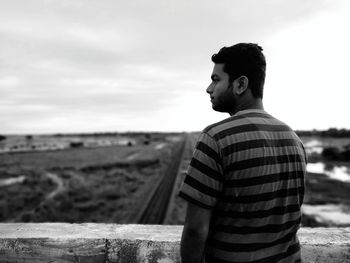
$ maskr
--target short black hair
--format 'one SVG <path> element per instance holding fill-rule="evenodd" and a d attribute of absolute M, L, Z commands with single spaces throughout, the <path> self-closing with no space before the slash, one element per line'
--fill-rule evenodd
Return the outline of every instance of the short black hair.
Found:
<path fill-rule="evenodd" d="M 229 47 L 225 47 L 221 48 L 217 54 L 212 55 L 211 59 L 214 63 L 219 64 L 225 64 L 223 69 L 229 76 L 230 82 L 243 75 L 248 78 L 248 86 L 251 90 L 254 97 L 257 98 L 262 98 L 266 72 L 266 62 L 264 54 L 262 52 L 263 49 L 259 45 L 251 43 L 240 43 Z"/>

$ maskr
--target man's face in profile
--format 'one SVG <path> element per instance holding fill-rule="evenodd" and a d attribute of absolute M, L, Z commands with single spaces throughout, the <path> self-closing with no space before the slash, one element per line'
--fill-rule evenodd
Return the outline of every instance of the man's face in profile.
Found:
<path fill-rule="evenodd" d="M 235 102 L 232 83 L 230 84 L 229 79 L 229 75 L 223 71 L 224 64 L 215 64 L 212 73 L 211 77 L 212 81 L 206 90 L 206 92 L 210 95 L 212 107 L 215 111 L 224 112 L 232 112 L 235 106 Z"/>

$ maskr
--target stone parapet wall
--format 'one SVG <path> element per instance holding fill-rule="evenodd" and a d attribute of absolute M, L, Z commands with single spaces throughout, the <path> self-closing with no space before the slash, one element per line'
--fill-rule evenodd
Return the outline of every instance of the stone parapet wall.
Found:
<path fill-rule="evenodd" d="M 79 224 L 57 223 L 0 223 L 0 262 L 92 262 L 96 263 L 103 262 L 125 263 L 129 262 L 158 263 L 171 263 L 180 262 L 179 246 L 183 226 L 140 225 L 97 224 L 93 223 Z M 303 262 L 350 262 L 350 228 L 302 228 L 299 232 L 299 237 L 302 247 Z"/>

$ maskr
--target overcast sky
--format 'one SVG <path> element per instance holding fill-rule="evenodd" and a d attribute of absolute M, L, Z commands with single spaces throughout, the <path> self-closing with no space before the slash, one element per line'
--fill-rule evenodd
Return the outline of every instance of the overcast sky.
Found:
<path fill-rule="evenodd" d="M 210 76 L 213 65 L 209 57 L 222 47 L 241 42 L 253 42 L 262 45 L 267 61 L 267 77 L 265 85 L 264 106 L 268 112 L 287 123 L 294 129 L 307 129 L 350 128 L 349 106 L 350 46 L 349 30 L 350 18 L 350 1 L 344 0 L 247 0 L 243 1 L 225 0 L 173 0 L 136 1 L 96 0 L 0 0 L 0 133 L 42 133 L 75 132 L 136 131 L 199 131 L 211 123 L 226 118 L 227 114 L 213 112 L 205 89 L 210 83 Z"/>

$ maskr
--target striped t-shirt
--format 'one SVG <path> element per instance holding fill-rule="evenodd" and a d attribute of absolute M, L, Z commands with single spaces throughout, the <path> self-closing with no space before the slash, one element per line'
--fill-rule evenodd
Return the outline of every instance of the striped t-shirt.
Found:
<path fill-rule="evenodd" d="M 241 111 L 222 121 L 209 126 L 201 133 L 195 148 L 180 194 L 186 200 L 204 208 L 212 209 L 212 216 L 205 254 L 206 262 L 260 262 L 300 262 L 300 247 L 296 233 L 299 228 L 301 220 L 301 207 L 304 195 L 304 177 L 306 173 L 306 154 L 302 143 L 298 136 L 285 124 L 270 115 L 263 110 L 250 109 Z"/>

